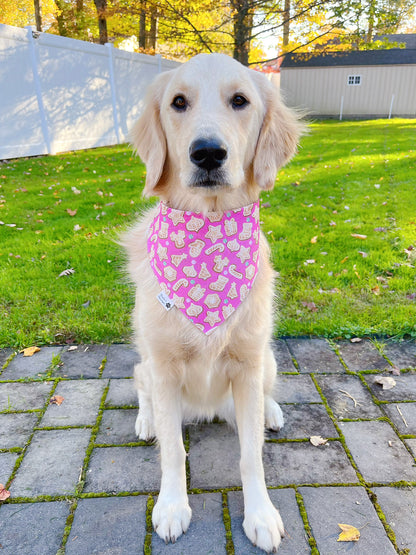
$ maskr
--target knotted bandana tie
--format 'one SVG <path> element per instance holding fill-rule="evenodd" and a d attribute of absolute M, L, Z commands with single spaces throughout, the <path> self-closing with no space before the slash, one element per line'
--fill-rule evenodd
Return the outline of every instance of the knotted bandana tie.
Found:
<path fill-rule="evenodd" d="M 158 298 L 168 311 L 174 305 L 204 333 L 209 334 L 229 317 L 247 297 L 257 275 L 259 259 L 259 202 L 254 203 L 239 209 L 222 212 L 209 212 L 205 217 L 201 214 L 173 209 L 161 202 L 158 213 L 149 228 L 147 244 L 151 266 L 162 290 Z"/>

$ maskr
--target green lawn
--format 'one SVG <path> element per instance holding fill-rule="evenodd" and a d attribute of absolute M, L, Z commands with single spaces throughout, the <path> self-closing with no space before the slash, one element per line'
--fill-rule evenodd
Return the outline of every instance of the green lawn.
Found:
<path fill-rule="evenodd" d="M 416 246 L 416 121 L 395 119 L 361 122 L 325 122 L 312 124 L 295 160 L 280 172 L 275 190 L 263 195 L 262 227 L 271 242 L 274 265 L 280 273 L 279 295 L 281 315 L 275 333 L 287 335 L 311 334 L 331 337 L 376 334 L 416 336 L 416 251 L 408 247 Z M 115 241 L 118 234 L 148 202 L 141 199 L 144 167 L 126 146 L 83 151 L 55 156 L 16 160 L 0 165 L 0 319 L 0 346 L 20 347 L 35 344 L 62 343 L 66 341 L 116 342 L 128 340 L 130 335 L 129 316 L 133 302 L 133 293 L 123 276 L 123 256 Z M 65 269 L 74 269 L 75 273 L 57 278 Z"/>

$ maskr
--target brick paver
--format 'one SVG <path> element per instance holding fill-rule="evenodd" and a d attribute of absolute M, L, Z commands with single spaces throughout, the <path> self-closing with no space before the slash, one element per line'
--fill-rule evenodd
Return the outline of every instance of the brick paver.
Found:
<path fill-rule="evenodd" d="M 130 496 L 128 497 L 120 497 L 81 499 L 78 504 L 74 516 L 73 523 L 66 547 L 66 555 L 86 555 L 104 553 L 109 553 L 128 555 L 139 552 L 138 545 L 143 545 L 146 534 L 146 514 L 147 496 Z"/>
<path fill-rule="evenodd" d="M 395 555 L 395 549 L 386 535 L 375 509 L 364 488 L 360 487 L 345 488 L 341 487 L 315 488 L 305 487 L 298 490 L 303 498 L 310 525 L 320 553 L 356 553 L 362 555 L 374 555 L 378 553 L 385 555 Z M 360 540 L 355 544 L 348 542 L 336 542 L 340 531 L 339 524 L 350 524 L 360 530 Z"/>
<path fill-rule="evenodd" d="M 29 359 L 8 349 L 0 349 L 0 482 L 10 490 L 12 496 L 0 505 L 0 553 L 9 555 L 44 554 L 136 553 L 227 554 L 241 555 L 262 553 L 249 543 L 242 530 L 243 504 L 239 466 L 239 446 L 237 434 L 223 422 L 184 426 L 189 494 L 193 515 L 189 531 L 173 545 L 166 545 L 151 529 L 149 516 L 160 485 L 159 451 L 156 443 L 139 441 L 134 432 L 138 403 L 132 378 L 134 364 L 141 359 L 129 345 L 83 345 L 74 350 L 67 347 L 45 347 Z M 281 405 L 286 424 L 279 433 L 267 431 L 263 455 L 266 479 L 271 498 L 282 514 L 286 532 L 279 552 L 286 555 L 350 553 L 365 554 L 416 553 L 416 342 L 337 342 L 333 347 L 323 339 L 276 339 L 272 345 L 279 369 L 275 397 Z M 354 544 L 337 542 L 340 522 L 359 527 L 361 538 Z M 379 376 L 392 376 L 397 384 L 390 390 L 374 382 Z M 329 439 L 326 445 L 315 447 L 308 441 L 313 434 Z M 53 395 L 64 398 L 60 405 L 48 403 Z M 400 375 L 392 375 L 389 370 L 403 369 Z"/>

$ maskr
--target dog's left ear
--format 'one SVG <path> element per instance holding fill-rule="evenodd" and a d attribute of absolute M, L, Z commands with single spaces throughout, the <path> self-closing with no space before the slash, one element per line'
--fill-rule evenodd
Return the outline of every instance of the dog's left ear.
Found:
<path fill-rule="evenodd" d="M 296 152 L 303 127 L 294 111 L 285 106 L 281 100 L 279 90 L 264 76 L 255 71 L 254 78 L 264 100 L 266 111 L 260 132 L 253 161 L 253 170 L 254 178 L 259 187 L 267 190 L 273 188 L 278 170 L 282 166 L 290 160 Z"/>
<path fill-rule="evenodd" d="M 171 72 L 164 72 L 156 77 L 148 89 L 144 102 L 142 115 L 133 127 L 130 134 L 131 141 L 141 159 L 146 164 L 146 182 L 143 194 L 146 196 L 151 196 L 155 194 L 155 189 L 161 182 L 166 159 L 167 148 L 165 135 L 160 120 L 160 107 L 161 97 L 168 81 L 169 81 Z"/>

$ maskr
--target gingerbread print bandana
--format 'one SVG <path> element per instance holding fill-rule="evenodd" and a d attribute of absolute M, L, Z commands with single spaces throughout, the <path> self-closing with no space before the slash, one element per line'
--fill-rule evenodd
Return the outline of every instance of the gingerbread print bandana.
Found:
<path fill-rule="evenodd" d="M 147 244 L 151 266 L 162 290 L 161 294 L 158 298 L 167 309 L 174 305 L 204 333 L 209 334 L 228 318 L 246 298 L 256 278 L 259 260 L 259 202 L 254 203 L 239 209 L 222 212 L 209 212 L 205 217 L 201 214 L 173 209 L 160 202 L 159 211 L 149 228 Z"/>

